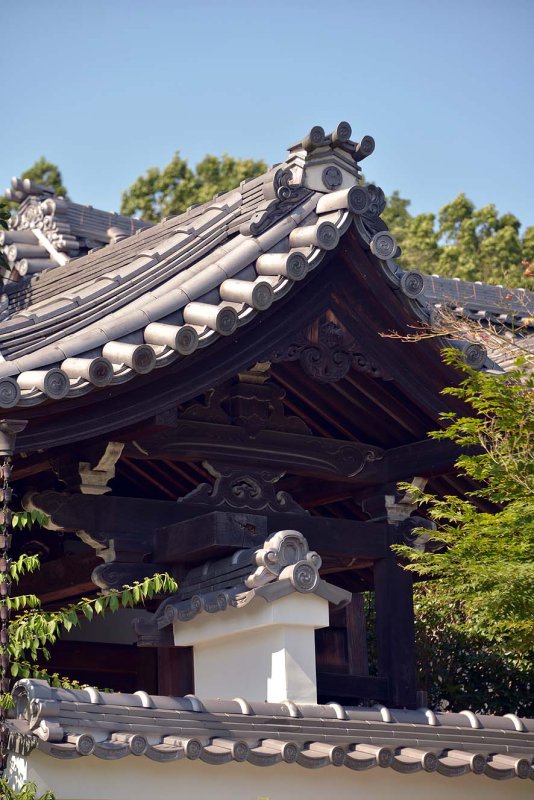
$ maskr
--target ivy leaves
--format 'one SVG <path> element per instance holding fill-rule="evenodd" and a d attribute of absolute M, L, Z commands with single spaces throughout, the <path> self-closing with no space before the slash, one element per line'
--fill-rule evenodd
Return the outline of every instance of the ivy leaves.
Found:
<path fill-rule="evenodd" d="M 80 625 L 82 619 L 90 620 L 94 617 L 116 612 L 122 608 L 132 608 L 143 603 L 157 595 L 174 592 L 177 588 L 176 582 L 166 573 L 158 573 L 141 581 L 123 587 L 121 591 L 111 590 L 92 598 L 85 598 L 54 611 L 45 610 L 41 608 L 39 599 L 34 595 L 21 595 L 10 598 L 8 602 L 9 608 L 19 613 L 10 621 L 9 632 L 9 648 L 12 677 L 43 677 L 43 671 L 39 664 L 49 658 L 49 646 L 55 643 L 64 632 Z M 24 569 L 35 569 L 38 564 L 37 556 L 21 556 L 16 563 L 12 565 L 13 575 L 18 577 Z"/>
<path fill-rule="evenodd" d="M 45 526 L 49 518 L 42 512 L 38 510 L 32 510 L 28 511 L 13 512 L 11 519 L 11 528 L 18 529 L 31 528 L 33 524 Z"/>

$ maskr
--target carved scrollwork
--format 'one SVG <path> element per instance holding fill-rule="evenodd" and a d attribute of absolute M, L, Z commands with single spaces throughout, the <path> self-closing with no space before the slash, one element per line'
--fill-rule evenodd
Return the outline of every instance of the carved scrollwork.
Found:
<path fill-rule="evenodd" d="M 374 362 L 358 349 L 343 330 L 333 322 L 329 321 L 320 326 L 316 342 L 311 340 L 306 334 L 300 336 L 285 347 L 271 353 L 270 358 L 271 362 L 294 361 L 298 360 L 305 373 L 315 380 L 322 383 L 334 383 L 346 377 L 351 368 L 369 375 L 374 378 L 380 378 L 384 380 L 391 380 Z"/>
<path fill-rule="evenodd" d="M 302 186 L 289 184 L 293 174 L 290 170 L 282 168 L 276 171 L 272 183 L 265 186 L 264 191 L 266 202 L 260 206 L 252 218 L 241 226 L 240 231 L 243 235 L 257 236 L 266 231 L 280 219 L 286 216 L 294 206 L 298 205 L 308 198 L 312 191 Z"/>
<path fill-rule="evenodd" d="M 284 473 L 267 469 L 257 470 L 246 468 L 237 468 L 233 465 L 218 465 L 207 465 L 216 478 L 214 485 L 201 484 L 182 498 L 178 502 L 192 502 L 198 504 L 205 504 L 215 508 L 234 509 L 246 509 L 254 511 L 307 513 L 286 491 L 276 490 L 275 485 Z"/>
<path fill-rule="evenodd" d="M 439 540 L 435 539 L 436 524 L 432 521 L 417 515 L 406 518 L 396 526 L 397 534 L 397 538 L 400 543 L 408 545 L 414 549 L 423 552 L 436 552 L 443 549 L 443 545 Z"/>
<path fill-rule="evenodd" d="M 278 532 L 264 543 L 264 547 L 257 551 L 255 559 L 258 567 L 245 581 L 245 585 L 250 588 L 258 588 L 277 579 L 288 566 L 306 563 L 317 573 L 321 565 L 321 557 L 314 551 L 310 551 L 306 539 L 300 532 L 291 530 Z"/>
<path fill-rule="evenodd" d="M 207 394 L 203 403 L 194 402 L 180 415 L 180 419 L 184 419 L 235 425 L 244 429 L 249 436 L 255 436 L 262 430 L 273 430 L 304 434 L 309 433 L 309 427 L 296 416 L 287 414 L 283 401 L 286 392 L 279 386 L 267 380 L 262 383 L 247 382 L 245 373 L 238 383 L 211 389 Z"/>
<path fill-rule="evenodd" d="M 357 449 L 352 445 L 336 443 L 333 439 L 331 444 L 327 443 L 325 449 L 328 450 L 330 457 L 334 457 L 340 468 L 347 477 L 354 477 L 362 472 L 367 464 L 372 462 L 381 460 L 383 456 L 380 450 L 368 446 L 366 450 L 364 446 Z"/>
<path fill-rule="evenodd" d="M 283 201 L 289 200 L 294 197 L 299 187 L 291 186 L 290 181 L 292 177 L 292 172 L 288 169 L 279 169 L 275 174 L 273 182 L 273 189 L 278 200 Z"/>

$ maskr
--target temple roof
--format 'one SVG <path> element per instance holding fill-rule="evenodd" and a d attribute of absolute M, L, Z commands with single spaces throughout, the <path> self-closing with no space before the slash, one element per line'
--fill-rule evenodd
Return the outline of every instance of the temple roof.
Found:
<path fill-rule="evenodd" d="M 0 267 L 0 273 L 5 282 L 6 294 L 16 292 L 33 277 L 68 263 L 73 259 L 130 235 L 141 229 L 150 227 L 151 223 L 94 208 L 90 206 L 72 202 L 69 198 L 57 195 L 51 187 L 41 185 L 29 180 L 14 177 L 5 194 L 10 201 L 19 203 L 18 209 L 9 221 L 9 229 L 0 231 L 0 252 L 6 264 Z"/>
<path fill-rule="evenodd" d="M 518 327 L 532 316 L 531 293 L 458 282 L 404 271 L 393 261 L 399 248 L 380 217 L 385 205 L 384 193 L 374 185 L 361 185 L 359 161 L 371 153 L 375 144 L 369 136 L 352 142 L 350 125 L 342 122 L 330 136 L 316 126 L 306 138 L 291 148 L 286 162 L 201 206 L 152 226 L 118 217 L 111 226 L 137 228 L 136 233 L 96 250 L 13 284 L 3 299 L 3 319 L 0 323 L 0 404 L 5 408 L 34 406 L 48 400 L 79 397 L 100 388 L 118 385 L 179 361 L 195 358 L 195 353 L 224 337 L 231 337 L 309 279 L 309 274 L 341 248 L 341 239 L 353 228 L 376 269 L 382 273 L 386 284 L 400 296 L 414 319 L 429 321 L 430 307 L 446 303 L 465 309 L 476 319 L 489 316 Z M 42 212 L 45 204 L 54 204 L 56 218 L 60 205 L 65 203 L 71 226 L 83 216 L 83 207 L 61 199 L 36 199 L 37 188 L 31 186 L 19 214 L 28 216 L 24 203 Z M 36 235 L 43 247 L 44 224 L 38 229 L 25 222 L 23 236 Z M 485 353 L 470 351 L 477 366 L 485 366 Z M 90 220 L 103 213 L 92 210 Z"/>
<path fill-rule="evenodd" d="M 281 703 L 249 702 L 244 698 L 201 700 L 193 695 L 182 697 L 153 696 L 141 691 L 131 694 L 101 693 L 94 689 L 77 690 L 52 688 L 46 681 L 25 679 L 14 686 L 16 704 L 15 719 L 8 720 L 9 750 L 26 754 L 34 747 L 55 758 L 72 759 L 94 755 L 103 759 L 119 759 L 131 754 L 162 762 L 196 758 L 214 765 L 237 761 L 265 767 L 281 762 L 296 763 L 304 767 L 317 768 L 332 765 L 358 771 L 380 766 L 406 774 L 425 770 L 453 778 L 470 772 L 499 780 L 534 778 L 534 720 L 521 719 L 512 714 L 499 717 L 476 715 L 470 711 L 455 713 L 435 713 L 429 709 L 403 710 L 383 707 L 345 707 L 337 704 L 321 705 L 299 705 L 288 701 Z"/>

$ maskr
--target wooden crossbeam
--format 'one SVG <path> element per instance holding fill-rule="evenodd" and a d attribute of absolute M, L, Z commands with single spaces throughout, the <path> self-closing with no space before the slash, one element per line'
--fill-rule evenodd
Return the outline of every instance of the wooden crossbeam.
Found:
<path fill-rule="evenodd" d="M 387 552 L 387 528 L 386 524 L 339 519 L 314 517 L 304 514 L 278 513 L 265 516 L 228 512 L 213 512 L 181 522 L 177 522 L 156 531 L 154 539 L 154 561 L 168 563 L 185 563 L 197 562 L 207 558 L 220 557 L 239 548 L 259 546 L 268 534 L 280 530 L 298 530 L 305 536 L 311 549 L 326 557 L 360 557 L 374 560 L 385 556 Z"/>
<path fill-rule="evenodd" d="M 96 566 L 102 563 L 100 558 L 96 557 L 94 552 L 68 556 L 42 563 L 39 570 L 35 573 L 24 575 L 17 586 L 16 594 L 35 594 L 40 598 L 43 605 L 69 598 L 97 591 L 98 587 L 91 581 L 91 573 Z"/>
<path fill-rule="evenodd" d="M 388 678 L 363 675 L 348 675 L 337 673 L 317 672 L 317 688 L 318 694 L 322 699 L 333 698 L 344 701 L 353 701 L 364 699 L 370 699 L 384 703 L 389 702 Z"/>

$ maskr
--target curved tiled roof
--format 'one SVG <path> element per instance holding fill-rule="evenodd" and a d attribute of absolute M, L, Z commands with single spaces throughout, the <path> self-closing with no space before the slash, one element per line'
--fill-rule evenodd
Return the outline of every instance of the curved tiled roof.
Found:
<path fill-rule="evenodd" d="M 501 717 L 476 715 L 471 712 L 435 713 L 428 709 L 400 710 L 377 706 L 371 708 L 330 705 L 298 705 L 288 701 L 281 703 L 249 702 L 241 697 L 231 700 L 201 700 L 195 696 L 176 698 L 150 695 L 141 691 L 131 694 L 100 693 L 95 689 L 76 690 L 51 688 L 45 681 L 25 679 L 15 684 L 16 716 L 6 724 L 10 733 L 9 749 L 24 753 L 35 747 L 49 755 L 66 760 L 93 755 L 105 759 L 118 759 L 133 754 L 161 762 L 196 759 L 212 764 L 247 761 L 255 766 L 269 766 L 283 761 L 311 768 L 332 765 L 358 771 L 380 766 L 404 773 L 423 771 L 454 777 L 471 772 L 499 780 L 534 778 L 534 720 L 521 719 L 512 714 Z"/>
<path fill-rule="evenodd" d="M 58 196 L 51 187 L 39 185 L 29 179 L 13 178 L 5 194 L 8 199 L 20 204 L 16 212 L 9 221 L 9 228 L 5 230 L 0 229 L 0 275 L 6 282 L 6 293 L 14 293 L 20 288 L 20 282 L 26 283 L 31 277 L 67 264 L 69 260 L 86 254 L 89 250 L 96 249 L 130 235 L 140 229 L 150 227 L 151 223 L 75 203 L 66 197 Z"/>
<path fill-rule="evenodd" d="M 51 399 L 79 396 L 99 387 L 120 383 L 184 357 L 222 336 L 228 336 L 280 298 L 320 263 L 326 253 L 334 248 L 356 214 L 378 215 L 375 187 L 358 186 L 359 160 L 374 149 L 369 136 L 360 143 L 350 142 L 350 127 L 342 123 L 329 137 L 316 127 L 308 138 L 292 148 L 286 163 L 201 207 L 195 208 L 117 243 L 39 275 L 9 297 L 9 305 L 0 324 L 0 404 L 6 407 L 33 405 Z M 380 230 L 368 238 L 377 254 L 382 247 L 384 258 L 395 254 L 396 246 L 391 235 Z"/>
<path fill-rule="evenodd" d="M 386 202 L 382 191 L 373 185 L 361 186 L 358 162 L 373 151 L 374 143 L 370 136 L 353 143 L 349 124 L 342 122 L 330 136 L 318 127 L 291 149 L 286 162 L 205 204 L 94 252 L 37 275 L 2 299 L 0 330 L 0 407 L 30 406 L 47 401 L 83 395 L 97 388 L 118 384 L 190 356 L 223 336 L 229 336 L 262 313 L 308 275 L 331 252 L 352 223 L 393 287 L 399 289 L 416 314 L 428 320 L 428 302 L 436 302 L 424 295 L 433 287 L 419 272 L 403 272 L 393 260 L 399 249 L 380 217 Z M 485 355 L 474 351 L 469 356 L 483 363 Z"/>

